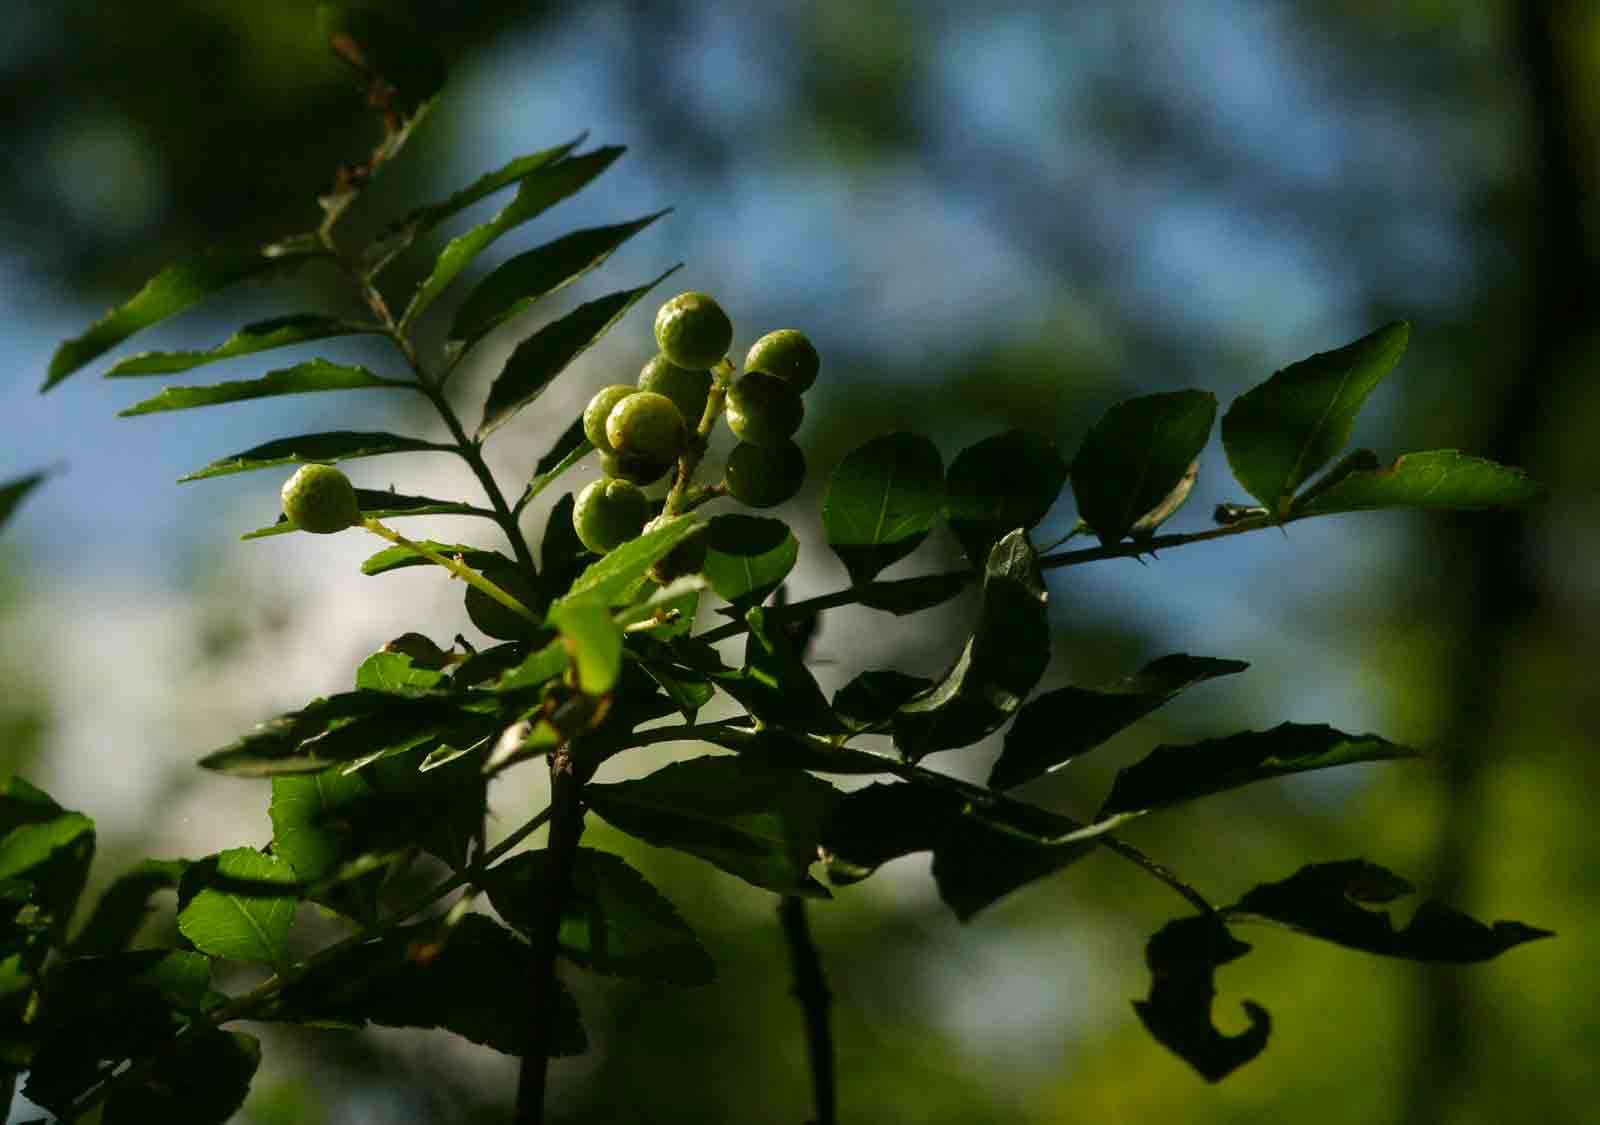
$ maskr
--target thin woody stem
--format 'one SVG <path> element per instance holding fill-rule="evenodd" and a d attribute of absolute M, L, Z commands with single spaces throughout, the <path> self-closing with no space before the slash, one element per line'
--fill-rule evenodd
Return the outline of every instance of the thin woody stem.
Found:
<path fill-rule="evenodd" d="M 485 576 L 459 560 L 440 553 L 422 543 L 415 542 L 371 517 L 362 520 L 361 527 L 388 541 L 407 548 L 447 570 L 476 588 L 502 605 L 536 625 L 543 625 L 542 620 L 513 596 Z"/>

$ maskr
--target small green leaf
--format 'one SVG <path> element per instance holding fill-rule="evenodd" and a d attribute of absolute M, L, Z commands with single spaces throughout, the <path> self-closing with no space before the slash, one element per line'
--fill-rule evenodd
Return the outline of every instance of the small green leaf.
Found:
<path fill-rule="evenodd" d="M 1214 970 L 1245 955 L 1252 947 L 1234 937 L 1214 914 L 1175 920 L 1158 931 L 1146 945 L 1146 959 L 1152 978 L 1148 999 L 1134 1002 L 1135 1009 L 1152 1037 L 1191 1065 L 1205 1080 L 1215 1083 L 1260 1054 L 1267 1044 L 1271 1023 L 1268 1011 L 1250 1000 L 1242 1003 L 1250 1026 L 1236 1035 L 1224 1035 L 1212 1023 L 1212 1005 L 1216 994 Z"/>
<path fill-rule="evenodd" d="M 332 258 L 331 254 L 319 245 L 280 253 L 274 248 L 218 251 L 213 250 L 166 267 L 129 300 L 111 310 L 82 335 L 62 344 L 53 356 L 43 389 L 47 390 L 132 335 L 186 309 L 223 288 L 247 279 L 292 269 L 316 258 Z"/>
<path fill-rule="evenodd" d="M 416 698 L 436 693 L 446 681 L 445 673 L 439 668 L 417 663 L 412 654 L 404 651 L 381 650 L 366 658 L 357 670 L 356 685 L 358 690 L 375 691 L 410 698 Z"/>
<path fill-rule="evenodd" d="M 892 771 L 895 763 L 885 756 L 845 746 L 835 741 L 772 727 L 757 730 L 727 726 L 712 726 L 700 729 L 698 739 L 777 767 L 843 775 L 870 776 Z"/>
<path fill-rule="evenodd" d="M 582 847 L 574 855 L 569 874 L 570 893 L 564 904 L 559 939 L 562 953 L 578 965 L 602 974 L 686 986 L 707 985 L 716 979 L 716 965 L 672 904 L 621 857 Z M 495 910 L 510 924 L 527 933 L 534 927 L 540 890 L 553 875 L 547 849 L 520 855 L 494 868 L 486 885 Z"/>
<path fill-rule="evenodd" d="M 540 686 L 566 670 L 569 660 L 568 648 L 561 640 L 557 639 L 536 650 L 501 676 L 494 686 L 494 690 L 501 693 L 520 691 Z"/>
<path fill-rule="evenodd" d="M 396 516 L 467 515 L 493 519 L 495 514 L 490 510 L 463 503 L 440 500 L 428 497 L 397 494 L 392 491 L 359 489 L 355 490 L 362 516 L 387 519 Z M 300 531 L 299 527 L 281 514 L 276 524 L 249 532 L 240 537 L 244 540 L 252 540 Z"/>
<path fill-rule="evenodd" d="M 92 912 L 71 943 L 71 952 L 76 955 L 121 953 L 130 946 L 149 913 L 149 898 L 159 891 L 176 889 L 189 861 L 144 859 L 120 876 L 103 891 Z"/>
<path fill-rule="evenodd" d="M 214 873 L 207 881 L 212 884 L 199 891 L 178 914 L 179 930 L 197 949 L 210 956 L 280 965 L 285 957 L 288 934 L 294 919 L 296 899 L 290 896 L 244 895 L 237 884 L 281 884 L 291 888 L 297 883 L 296 872 L 288 861 L 247 848 L 234 848 L 218 854 Z"/>
<path fill-rule="evenodd" d="M 108 377 L 139 376 L 179 373 L 218 361 L 323 339 L 364 334 L 383 334 L 382 326 L 372 322 L 351 321 L 314 314 L 295 314 L 246 324 L 219 346 L 203 351 L 145 352 L 125 358 L 105 373 Z"/>
<path fill-rule="evenodd" d="M 609 167 L 625 151 L 620 147 L 604 147 L 593 152 L 544 163 L 520 176 L 517 193 L 511 202 L 490 220 L 452 239 L 440 253 L 429 276 L 419 286 L 401 319 L 401 327 L 408 327 L 477 256 L 505 233 L 534 218 L 556 203 L 574 194 Z"/>
<path fill-rule="evenodd" d="M 115 1085 L 106 1102 L 100 1118 L 103 1125 L 145 1125 L 157 1121 L 172 1125 L 222 1125 L 233 1118 L 248 1094 L 250 1083 L 259 1065 L 261 1053 L 259 1041 L 248 1034 L 210 1029 L 180 1039 L 158 1055 L 152 1069 L 137 1079 Z"/>
<path fill-rule="evenodd" d="M 481 440 L 539 397 L 550 383 L 618 321 L 635 303 L 679 267 L 675 266 L 655 279 L 637 288 L 616 292 L 585 303 L 558 319 L 547 324 L 519 344 L 509 357 L 490 389 L 476 436 Z"/>
<path fill-rule="evenodd" d="M 976 443 L 959 453 L 952 462 L 947 477 L 946 509 L 951 528 L 974 566 L 982 566 L 995 542 L 1016 527 L 1032 529 L 1052 507 L 1067 478 L 1068 468 L 1052 442 L 1024 430 L 1012 430 Z"/>
<path fill-rule="evenodd" d="M 640 665 L 651 678 L 656 681 L 678 709 L 687 722 L 693 722 L 698 711 L 714 697 L 716 689 L 707 677 L 692 670 L 655 661 L 641 660 Z"/>
<path fill-rule="evenodd" d="M 1313 770 L 1417 756 L 1415 751 L 1373 735 L 1348 735 L 1323 724 L 1284 723 L 1268 731 L 1243 733 L 1184 746 L 1160 745 L 1145 758 L 1119 772 L 1097 820 L 1116 814 L 1144 812 L 1265 780 Z"/>
<path fill-rule="evenodd" d="M 1291 504 L 1290 515 L 1297 516 L 1374 509 L 1462 509 L 1519 507 L 1535 501 L 1546 493 L 1543 486 L 1529 479 L 1524 471 L 1450 450 L 1411 453 L 1399 458 L 1390 467 L 1356 470 L 1313 494 L 1309 491 Z"/>
<path fill-rule="evenodd" d="M 1151 662 L 1135 675 L 1103 688 L 1065 687 L 1041 696 L 1024 706 L 1005 738 L 1004 748 L 988 780 L 993 789 L 1010 789 L 1060 768 L 1114 736 L 1195 684 L 1248 669 L 1247 662 L 1174 654 Z"/>
<path fill-rule="evenodd" d="M 273 828 L 273 854 L 290 864 L 299 882 L 309 884 L 320 880 L 352 854 L 350 846 L 355 827 L 348 816 L 348 807 L 371 800 L 375 791 L 365 776 L 329 769 L 314 774 L 273 777 L 270 816 Z"/>
<path fill-rule="evenodd" d="M 1283 881 L 1258 885 L 1221 913 L 1240 920 L 1267 919 L 1307 935 L 1365 952 L 1425 962 L 1463 963 L 1487 960 L 1528 941 L 1554 936 L 1552 932 L 1509 921 L 1497 921 L 1491 926 L 1436 902 L 1423 902 L 1405 928 L 1397 930 L 1388 912 L 1370 909 L 1370 904 L 1386 904 L 1415 891 L 1407 881 L 1376 864 L 1360 859 L 1308 865 Z"/>
<path fill-rule="evenodd" d="M 616 828 L 656 846 L 676 849 L 706 860 L 729 873 L 777 893 L 826 898 L 828 892 L 807 873 L 814 860 L 822 826 L 839 794 L 831 786 L 799 770 L 778 768 L 739 755 L 696 758 L 668 766 L 638 780 L 587 786 L 584 793 L 592 809 Z"/>
<path fill-rule="evenodd" d="M 593 599 L 611 606 L 623 605 L 631 600 L 632 592 L 654 564 L 705 525 L 693 516 L 688 514 L 667 519 L 652 530 L 620 546 L 589 566 L 572 584 L 563 601 Z"/>
<path fill-rule="evenodd" d="M 902 432 L 881 436 L 854 450 L 841 461 L 830 477 L 822 511 L 828 543 L 846 567 L 854 584 L 868 583 L 884 569 L 911 553 L 928 535 L 942 511 L 945 491 L 942 460 L 936 447 L 922 435 Z"/>
<path fill-rule="evenodd" d="M 390 388 L 415 389 L 411 383 L 380 377 L 362 367 L 335 364 L 325 360 L 316 359 L 290 367 L 273 371 L 260 378 L 207 386 L 168 387 L 155 396 L 119 412 L 119 416 L 126 417 L 175 410 L 189 409 L 252 399 L 301 393 L 385 387 Z"/>
<path fill-rule="evenodd" d="M 583 421 L 580 416 L 566 429 L 549 451 L 539 459 L 534 470 L 534 475 L 516 504 L 516 511 L 520 511 L 551 484 L 595 449 L 585 435 Z"/>
<path fill-rule="evenodd" d="M 457 544 L 450 544 L 421 539 L 417 544 L 446 557 L 460 557 L 467 566 L 479 571 L 498 566 L 513 566 L 512 561 L 498 552 Z M 376 553 L 363 562 L 361 569 L 363 574 L 373 576 L 408 567 L 437 565 L 430 559 L 407 546 L 397 545 Z"/>
<path fill-rule="evenodd" d="M 535 971 L 532 950 L 511 932 L 482 914 L 468 913 L 450 930 L 431 923 L 401 928 L 380 939 L 362 944 L 324 962 L 287 987 L 266 1017 L 303 1023 L 333 1021 L 357 1027 L 369 1022 L 387 1027 L 441 1028 L 508 1055 L 519 1056 L 528 1051 L 530 1023 L 526 986 Z M 560 1057 L 582 1053 L 588 1045 L 577 1009 L 568 991 L 558 987 L 553 1021 L 552 1054 Z"/>
<path fill-rule="evenodd" d="M 1006 535 L 991 551 L 986 568 L 979 624 L 955 664 L 932 690 L 902 706 L 892 722 L 895 745 L 908 760 L 917 760 L 931 752 L 971 745 L 991 733 L 1013 715 L 1044 672 L 1050 654 L 1047 597 L 1035 552 L 1021 528 Z"/>
<path fill-rule="evenodd" d="M 24 498 L 35 488 L 46 479 L 49 474 L 45 472 L 35 472 L 6 482 L 0 486 L 0 527 L 7 523 Z"/>
<path fill-rule="evenodd" d="M 180 483 L 251 471 L 295 465 L 311 462 L 328 463 L 400 452 L 427 451 L 452 451 L 451 447 L 389 433 L 337 431 L 310 434 L 276 440 L 218 460 L 201 469 L 179 478 Z"/>
<path fill-rule="evenodd" d="M 1275 516 L 1286 514 L 1293 493 L 1345 446 L 1360 408 L 1377 384 L 1393 369 L 1406 348 L 1410 327 L 1402 322 L 1389 325 L 1339 350 L 1318 354 L 1286 368 L 1239 397 L 1224 416 L 1221 429 L 1228 460 L 1238 481 Z"/>
<path fill-rule="evenodd" d="M 585 139 L 586 133 L 569 142 L 518 158 L 476 180 L 443 201 L 418 208 L 390 227 L 362 255 L 368 271 L 377 272 L 420 237 L 454 215 L 495 193 L 565 157 Z"/>
<path fill-rule="evenodd" d="M 1106 545 L 1114 544 L 1129 534 L 1146 514 L 1158 509 L 1181 485 L 1208 440 L 1216 410 L 1216 399 L 1210 392 L 1188 390 L 1136 397 L 1113 406 L 1089 432 L 1072 463 L 1071 478 L 1080 516 Z"/>
<path fill-rule="evenodd" d="M 707 550 L 702 572 L 718 595 L 742 610 L 761 603 L 779 586 L 792 570 L 798 558 L 800 544 L 786 523 L 780 520 L 737 514 L 724 514 L 713 518 L 708 524 L 705 539 Z"/>
<path fill-rule="evenodd" d="M 512 316 L 561 289 L 604 263 L 620 245 L 668 212 L 664 210 L 631 222 L 576 231 L 506 261 L 481 280 L 457 311 L 448 338 L 468 346 Z"/>
<path fill-rule="evenodd" d="M 586 694 L 602 696 L 611 690 L 621 673 L 623 648 L 621 631 L 606 603 L 597 599 L 561 599 L 548 614 L 548 622 L 559 630 L 578 672 L 578 687 Z"/>

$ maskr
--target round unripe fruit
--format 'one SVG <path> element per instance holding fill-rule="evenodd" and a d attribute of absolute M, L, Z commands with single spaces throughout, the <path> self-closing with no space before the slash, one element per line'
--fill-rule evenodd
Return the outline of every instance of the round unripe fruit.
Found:
<path fill-rule="evenodd" d="M 654 324 L 654 334 L 661 351 L 677 366 L 691 370 L 710 368 L 723 359 L 732 342 L 732 325 L 727 315 L 713 298 L 703 292 L 691 291 L 680 294 L 666 302 L 658 309 Z"/>
<path fill-rule="evenodd" d="M 750 349 L 745 360 L 745 371 L 750 372 L 763 372 L 783 379 L 799 392 L 803 392 L 812 386 L 819 372 L 820 358 L 815 347 L 803 333 L 795 329 L 781 329 L 763 336 Z"/>
<path fill-rule="evenodd" d="M 338 469 L 330 465 L 308 464 L 299 468 L 283 486 L 281 495 L 284 514 L 302 530 L 318 534 L 336 533 L 361 522 L 362 518 L 354 489 L 347 477 Z"/>
<path fill-rule="evenodd" d="M 605 433 L 611 449 L 621 456 L 647 458 L 658 461 L 675 459 L 683 449 L 686 437 L 684 417 L 672 400 L 662 394 L 649 391 L 637 391 L 619 401 L 606 418 Z"/>
<path fill-rule="evenodd" d="M 638 536 L 651 514 L 650 502 L 639 487 L 627 481 L 602 478 L 586 486 L 578 495 L 573 512 L 573 525 L 578 538 L 588 550 L 602 555 Z"/>
<path fill-rule="evenodd" d="M 710 370 L 692 370 L 679 367 L 664 355 L 658 354 L 647 362 L 642 369 L 637 382 L 641 390 L 659 393 L 671 399 L 678 408 L 688 428 L 695 429 L 702 418 L 713 380 Z"/>
<path fill-rule="evenodd" d="M 726 413 L 729 426 L 743 441 L 762 446 L 775 446 L 786 443 L 799 427 L 804 415 L 804 406 L 798 392 L 782 378 L 761 372 L 750 372 L 737 379 L 728 390 Z"/>
<path fill-rule="evenodd" d="M 735 447 L 729 456 L 725 468 L 725 483 L 730 495 L 750 507 L 767 508 L 785 502 L 798 493 L 804 481 L 806 466 L 802 451 L 791 442 L 785 441 L 775 446 L 766 447 L 744 442 Z"/>
<path fill-rule="evenodd" d="M 651 485 L 662 479 L 673 466 L 674 461 L 618 454 L 600 453 L 601 472 L 607 477 L 625 481 L 643 487 Z"/>
<path fill-rule="evenodd" d="M 583 425 L 586 437 L 602 453 L 615 453 L 606 433 L 606 421 L 613 408 L 625 398 L 639 392 L 637 387 L 619 384 L 605 386 L 593 396 L 583 412 Z"/>

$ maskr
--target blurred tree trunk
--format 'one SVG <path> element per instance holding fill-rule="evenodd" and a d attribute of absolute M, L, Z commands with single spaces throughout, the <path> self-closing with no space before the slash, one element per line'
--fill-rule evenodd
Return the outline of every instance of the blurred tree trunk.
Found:
<path fill-rule="evenodd" d="M 1533 465 L 1551 419 L 1557 419 L 1573 371 L 1591 336 L 1589 304 L 1600 269 L 1583 223 L 1584 167 L 1572 44 L 1586 0 L 1507 0 L 1504 11 L 1510 49 L 1525 92 L 1526 183 L 1520 195 L 1521 265 L 1515 277 L 1521 305 L 1500 301 L 1501 315 L 1485 319 L 1483 330 L 1510 342 L 1521 363 L 1512 367 L 1483 416 L 1493 420 L 1478 448 L 1498 460 L 1517 465 Z M 1451 723 L 1444 743 L 1443 766 L 1449 799 L 1430 891 L 1443 901 L 1467 904 L 1474 898 L 1477 864 L 1485 854 L 1482 839 L 1483 810 L 1493 801 L 1488 771 L 1506 734 L 1502 719 L 1513 673 L 1506 661 L 1517 638 L 1539 615 L 1543 595 L 1531 564 L 1534 548 L 1529 517 L 1521 512 L 1451 521 L 1435 544 L 1446 587 L 1463 599 L 1453 644 Z M 1482 1030 L 1487 1013 L 1474 1010 L 1472 974 L 1445 967 L 1426 971 L 1419 992 L 1417 1060 L 1402 1121 L 1454 1121 L 1469 1089 L 1477 1056 L 1472 1038 Z"/>

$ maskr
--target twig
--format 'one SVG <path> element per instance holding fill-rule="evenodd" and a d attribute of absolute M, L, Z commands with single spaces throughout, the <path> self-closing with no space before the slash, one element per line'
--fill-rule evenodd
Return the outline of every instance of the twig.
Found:
<path fill-rule="evenodd" d="M 836 1125 L 835 1063 L 830 1014 L 832 1000 L 819 955 L 810 933 L 805 900 L 794 896 L 783 896 L 777 908 L 794 979 L 792 992 L 802 1007 L 806 1035 L 815 1113 L 812 1125 Z"/>

